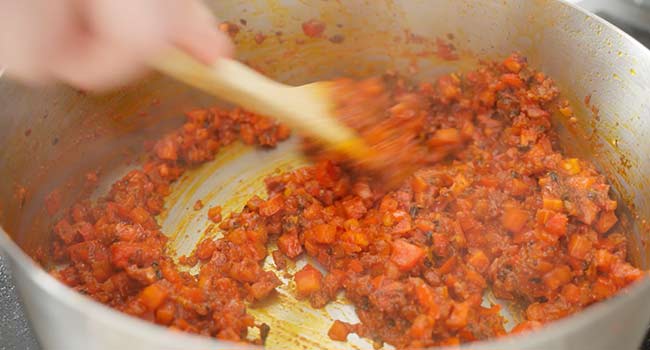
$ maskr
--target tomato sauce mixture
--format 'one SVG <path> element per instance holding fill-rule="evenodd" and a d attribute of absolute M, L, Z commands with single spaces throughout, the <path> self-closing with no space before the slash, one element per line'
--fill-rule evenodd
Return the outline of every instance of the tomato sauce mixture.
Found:
<path fill-rule="evenodd" d="M 221 147 L 237 141 L 268 148 L 289 137 L 290 131 L 272 120 L 240 110 L 207 109 L 188 112 L 186 124 L 151 145 L 148 162 L 116 182 L 108 194 L 97 202 L 83 201 L 74 205 L 54 227 L 53 256 L 63 267 L 50 272 L 68 286 L 120 311 L 174 329 L 230 340 L 262 344 L 271 330 L 246 312 L 251 303 L 268 298 L 281 283 L 274 272 L 264 270 L 261 263 L 270 255 L 279 269 L 286 269 L 288 261 L 307 255 L 321 267 L 307 265 L 294 275 L 296 297 L 308 300 L 314 308 L 322 308 L 341 293 L 354 305 L 361 323 L 334 322 L 328 332 L 331 339 L 344 341 L 350 332 L 398 348 L 419 348 L 493 338 L 507 334 L 498 305 L 482 306 L 482 297 L 489 289 L 499 298 L 517 302 L 525 308 L 524 319 L 511 332 L 526 331 L 571 314 L 609 297 L 644 274 L 626 261 L 626 233 L 617 224 L 616 203 L 605 178 L 586 160 L 568 157 L 560 151 L 551 126 L 551 114 L 571 115 L 570 107 L 560 101 L 552 80 L 528 67 L 524 58 L 515 54 L 500 62 L 488 62 L 472 72 L 442 76 L 434 82 L 415 85 L 393 75 L 363 81 L 339 80 L 340 92 L 380 101 L 386 109 L 358 119 L 342 112 L 342 121 L 355 128 L 379 153 L 386 173 L 399 174 L 400 183 L 392 183 L 380 173 L 319 151 L 308 141 L 304 148 L 316 156 L 314 165 L 265 179 L 268 198 L 252 197 L 241 211 L 223 216 L 219 207 L 209 209 L 210 219 L 218 223 L 223 235 L 201 241 L 192 255 L 181 260 L 188 264 L 200 263 L 198 276 L 183 271 L 166 252 L 166 239 L 155 219 L 172 184 L 186 169 L 211 160 Z M 360 105 L 353 99 L 341 111 L 355 111 Z M 277 250 L 269 251 L 269 242 L 277 242 Z M 253 340 L 252 327 L 260 328 Z"/>

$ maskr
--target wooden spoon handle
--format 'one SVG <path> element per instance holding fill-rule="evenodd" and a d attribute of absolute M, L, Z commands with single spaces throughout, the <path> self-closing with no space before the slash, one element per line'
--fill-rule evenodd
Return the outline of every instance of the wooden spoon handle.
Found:
<path fill-rule="evenodd" d="M 330 95 L 327 81 L 296 87 L 285 85 L 268 78 L 236 60 L 221 58 L 213 65 L 206 65 L 180 50 L 173 49 L 152 63 L 154 68 L 187 84 L 200 89 L 259 114 L 273 117 L 291 127 L 318 139 L 356 158 L 363 158 L 370 151 L 353 130 L 347 127 L 334 118 L 334 104 Z"/>

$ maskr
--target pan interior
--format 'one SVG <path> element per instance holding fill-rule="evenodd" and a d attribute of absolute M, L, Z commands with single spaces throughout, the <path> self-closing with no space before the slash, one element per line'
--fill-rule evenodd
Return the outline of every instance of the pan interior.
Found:
<path fill-rule="evenodd" d="M 240 211 L 254 194 L 266 199 L 264 180 L 267 176 L 296 169 L 309 164 L 299 151 L 299 139 L 294 136 L 272 149 L 262 149 L 235 143 L 219 151 L 214 160 L 187 171 L 172 187 L 172 191 L 165 201 L 165 209 L 157 218 L 163 233 L 170 237 L 166 252 L 176 258 L 190 254 L 204 237 L 220 237 L 222 233 L 216 224 L 209 220 L 207 212 L 212 206 L 221 206 L 224 218 L 230 213 Z M 269 254 L 263 264 L 265 270 L 273 271 L 284 284 L 276 288 L 277 293 L 262 303 L 249 306 L 248 311 L 261 323 L 266 323 L 272 330 L 266 340 L 266 349 L 283 349 L 290 344 L 293 348 L 312 349 L 372 349 L 373 343 L 352 333 L 345 343 L 334 341 L 327 336 L 327 331 L 335 319 L 351 323 L 359 322 L 353 307 L 342 294 L 322 309 L 313 309 L 308 301 L 296 299 L 292 275 L 307 263 L 319 267 L 317 262 L 304 254 L 297 260 L 288 264 L 286 270 L 277 270 L 270 254 L 276 248 L 275 241 L 268 245 Z M 498 304 L 502 306 L 501 313 L 507 320 L 506 329 L 510 330 L 520 319 L 521 310 L 513 303 L 501 301 L 488 292 L 484 296 L 483 305 Z M 113 168 L 102 177 L 102 182 L 96 191 L 96 196 L 104 195 L 112 183 L 124 175 L 130 168 Z M 194 204 L 200 200 L 204 206 L 198 210 L 194 209 Z M 198 273 L 199 265 L 189 269 L 190 273 Z M 384 345 L 385 349 L 391 349 L 391 345 Z"/>

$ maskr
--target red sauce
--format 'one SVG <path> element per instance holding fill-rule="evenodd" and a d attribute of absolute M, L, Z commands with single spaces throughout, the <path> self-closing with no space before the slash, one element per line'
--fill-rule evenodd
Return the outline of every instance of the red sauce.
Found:
<path fill-rule="evenodd" d="M 259 327 L 261 336 L 253 342 L 262 344 L 270 329 L 246 313 L 247 303 L 267 298 L 281 282 L 273 272 L 262 269 L 269 241 L 277 240 L 278 251 L 269 252 L 281 270 L 288 261 L 307 253 L 324 268 L 325 274 L 309 264 L 294 275 L 297 298 L 308 299 L 314 308 L 322 308 L 341 291 L 355 307 L 361 323 L 334 322 L 328 333 L 332 339 L 343 341 L 350 332 L 403 349 L 462 343 L 507 335 L 498 305 L 481 306 L 482 296 L 490 287 L 497 297 L 518 302 L 525 308 L 525 319 L 512 332 L 529 330 L 571 314 L 608 297 L 644 275 L 626 261 L 626 232 L 616 225 L 616 201 L 610 197 L 607 181 L 588 161 L 564 156 L 557 148 L 550 117 L 559 107 L 557 89 L 549 78 L 530 69 L 523 58 L 513 54 L 504 61 L 488 63 L 472 72 L 442 76 L 433 82 L 412 86 L 397 77 L 383 78 L 388 90 L 375 90 L 377 79 L 358 83 L 340 79 L 341 94 L 353 90 L 381 101 L 388 109 L 365 120 L 342 114 L 343 121 L 356 128 L 366 140 L 393 140 L 385 150 L 392 160 L 409 167 L 399 185 L 386 187 L 378 171 L 368 173 L 341 158 L 317 159 L 315 164 L 266 179 L 267 199 L 252 197 L 241 211 L 222 217 L 220 207 L 211 208 L 209 216 L 224 232 L 223 238 L 203 240 L 184 262 L 201 264 L 197 277 L 180 271 L 165 251 L 166 240 L 155 220 L 171 185 L 187 168 L 211 160 L 219 148 L 237 140 L 270 148 L 290 135 L 288 128 L 242 110 L 193 110 L 182 128 L 157 141 L 146 164 L 115 183 L 107 196 L 95 203 L 85 201 L 74 205 L 54 227 L 53 255 L 67 267 L 51 273 L 69 286 L 115 309 L 171 328 L 229 340 L 245 341 L 249 327 Z M 353 111 L 360 106 L 352 99 L 348 108 Z"/>

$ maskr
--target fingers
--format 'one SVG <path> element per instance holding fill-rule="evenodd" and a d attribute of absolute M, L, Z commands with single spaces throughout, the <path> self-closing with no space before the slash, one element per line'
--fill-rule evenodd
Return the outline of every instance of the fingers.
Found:
<path fill-rule="evenodd" d="M 64 39 L 64 35 L 66 24 L 70 19 L 67 6 L 58 6 L 56 2 L 33 0 L 16 1 L 10 0 L 0 0 L 0 65 L 5 67 L 9 75 L 16 76 L 29 83 L 40 83 L 47 82 L 50 77 L 48 67 L 44 64 L 49 58 L 47 53 L 52 51 L 56 44 Z"/>
<path fill-rule="evenodd" d="M 233 47 L 228 37 L 218 31 L 215 19 L 199 0 L 60 0 L 55 2 L 48 0 L 0 0 L 0 65 L 7 64 L 10 73 L 29 81 L 61 80 L 86 90 L 102 90 L 118 86 L 146 72 L 147 62 L 170 46 L 176 46 L 184 49 L 205 63 L 212 63 L 220 57 L 232 55 Z"/>
<path fill-rule="evenodd" d="M 173 43 L 177 46 L 187 51 L 198 59 L 207 64 L 211 64 L 220 57 L 228 57 L 232 55 L 234 51 L 234 46 L 228 37 L 217 29 L 217 22 L 210 11 L 201 0 L 166 0 L 164 5 L 168 7 L 170 15 L 169 22 L 170 36 Z"/>
<path fill-rule="evenodd" d="M 119 86 L 145 73 L 147 69 L 147 60 L 165 48 L 169 43 L 167 35 L 167 24 L 162 10 L 156 4 L 156 0 L 140 0 L 136 1 L 120 0 L 75 0 L 76 15 L 71 25 L 71 29 L 54 56 L 51 63 L 51 73 L 58 79 L 86 90 L 105 90 Z"/>

